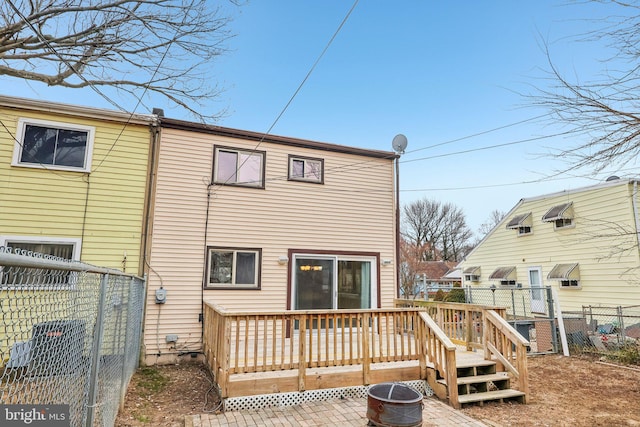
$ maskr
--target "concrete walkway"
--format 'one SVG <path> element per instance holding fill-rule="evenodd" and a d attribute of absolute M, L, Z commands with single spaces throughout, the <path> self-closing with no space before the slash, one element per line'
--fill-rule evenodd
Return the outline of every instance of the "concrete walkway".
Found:
<path fill-rule="evenodd" d="M 203 427 L 226 426 L 230 427 L 261 426 L 307 427 L 316 426 L 366 426 L 368 422 L 366 415 L 367 409 L 367 399 L 354 399 L 348 398 L 339 400 L 308 402 L 297 406 L 269 408 L 257 410 L 234 411 L 218 414 L 211 414 L 191 415 L 185 417 L 185 427 Z M 432 397 L 424 398 L 423 426 L 454 427 L 477 427 L 486 426 L 486 424 L 469 417 Z"/>

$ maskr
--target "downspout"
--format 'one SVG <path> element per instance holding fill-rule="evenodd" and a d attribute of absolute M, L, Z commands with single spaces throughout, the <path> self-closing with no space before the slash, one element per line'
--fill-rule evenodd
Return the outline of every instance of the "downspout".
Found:
<path fill-rule="evenodd" d="M 157 160 L 158 152 L 157 148 L 160 134 L 159 119 L 157 117 L 155 122 L 151 124 L 150 130 L 151 138 L 150 136 L 151 149 L 149 157 L 148 176 L 148 183 L 145 196 L 144 216 L 143 231 L 141 239 L 142 250 L 141 257 L 142 262 L 139 268 L 138 274 L 142 277 L 146 274 L 150 256 L 150 241 L 152 233 L 152 218 L 155 189 L 155 184 L 157 172 Z"/>
<path fill-rule="evenodd" d="M 635 224 L 636 230 L 635 230 L 637 245 L 637 249 L 640 258 L 640 220 L 638 212 L 637 203 L 637 181 L 634 180 L 633 191 L 633 195 L 632 202 Z"/>

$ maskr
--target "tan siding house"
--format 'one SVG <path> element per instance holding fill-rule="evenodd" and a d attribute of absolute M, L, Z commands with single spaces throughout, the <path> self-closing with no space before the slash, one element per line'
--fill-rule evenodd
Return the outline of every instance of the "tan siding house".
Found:
<path fill-rule="evenodd" d="M 624 306 L 640 304 L 640 266 L 638 225 L 640 220 L 637 180 L 614 180 L 597 185 L 530 198 L 522 199 L 461 263 L 464 285 L 486 287 L 551 286 L 557 289 L 562 311 L 580 310 L 583 305 Z M 533 312 L 544 312 L 544 308 L 535 309 L 540 304 L 535 291 L 530 294 Z"/>
<path fill-rule="evenodd" d="M 201 351 L 202 301 L 211 301 L 229 310 L 272 311 L 303 309 L 364 308 L 391 307 L 396 296 L 396 240 L 394 177 L 394 153 L 362 149 L 261 134 L 168 119 L 161 121 L 161 133 L 154 207 L 145 337 L 146 361 L 150 363 L 173 361 L 178 354 Z M 155 304 L 155 292 L 162 287 L 167 296 L 164 304 Z M 177 342 L 167 342 L 167 335 L 177 335 Z"/>
<path fill-rule="evenodd" d="M 101 109 L 4 96 L 0 97 L 0 245 L 56 255 L 106 267 L 122 269 L 134 274 L 142 274 L 141 254 L 150 142 L 150 128 L 156 116 L 124 113 Z"/>

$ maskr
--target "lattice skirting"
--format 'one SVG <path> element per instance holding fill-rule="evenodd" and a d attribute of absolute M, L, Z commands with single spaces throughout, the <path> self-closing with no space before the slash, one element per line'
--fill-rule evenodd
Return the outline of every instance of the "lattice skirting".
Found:
<path fill-rule="evenodd" d="M 224 399 L 223 405 L 224 411 L 234 411 L 256 409 L 260 409 L 270 407 L 280 407 L 295 406 L 307 402 L 349 398 L 367 398 L 370 386 L 357 386 L 355 387 L 349 387 L 315 390 L 300 392 L 277 393 L 231 398 Z M 433 391 L 426 381 L 420 380 L 401 382 L 420 392 L 426 397 L 433 395 Z"/>

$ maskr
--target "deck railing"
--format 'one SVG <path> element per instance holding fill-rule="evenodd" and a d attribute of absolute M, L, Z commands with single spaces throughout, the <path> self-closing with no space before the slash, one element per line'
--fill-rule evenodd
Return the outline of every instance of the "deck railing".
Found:
<path fill-rule="evenodd" d="M 230 312 L 215 304 L 205 303 L 205 355 L 224 397 L 230 396 L 229 377 L 235 374 L 286 371 L 298 371 L 297 389 L 301 391 L 309 388 L 306 377 L 308 368 L 356 366 L 360 369 L 360 384 L 370 384 L 372 365 L 394 362 L 415 361 L 421 372 L 426 372 L 426 361 L 439 357 L 434 354 L 424 359 L 424 322 L 421 309 L 335 310 L 326 311 L 322 310 L 271 312 Z M 432 330 L 432 325 L 427 325 L 427 331 Z"/>
<path fill-rule="evenodd" d="M 480 349 L 485 359 L 495 360 L 515 377 L 521 390 L 528 394 L 526 355 L 526 347 L 530 344 L 504 320 L 504 309 L 453 303 L 427 303 L 416 301 L 396 300 L 397 308 L 366 310 L 324 310 L 265 312 L 232 312 L 211 303 L 205 303 L 204 320 L 204 348 L 206 359 L 214 375 L 223 398 L 286 391 L 298 391 L 355 385 L 366 385 L 382 381 L 427 378 L 427 368 L 432 368 L 449 386 L 447 392 L 450 405 L 459 406 L 457 390 L 456 344 L 465 346 L 468 350 Z M 406 366 L 398 362 L 413 362 Z"/>
<path fill-rule="evenodd" d="M 513 375 L 517 382 L 519 390 L 525 393 L 525 403 L 529 392 L 528 386 L 527 355 L 527 348 L 530 344 L 527 340 L 522 337 L 505 319 L 496 312 L 492 310 L 486 310 L 483 319 L 485 333 L 483 342 L 484 352 L 484 356 L 487 360 L 495 358 L 505 369 Z"/>
<path fill-rule="evenodd" d="M 396 307 L 414 308 L 419 307 L 425 308 L 431 317 L 436 320 L 437 324 L 445 333 L 454 344 L 465 346 L 467 350 L 483 350 L 483 313 L 487 310 L 492 310 L 504 317 L 507 314 L 505 308 L 461 303 L 451 303 L 431 301 L 417 300 L 396 299 L 394 302 Z"/>

